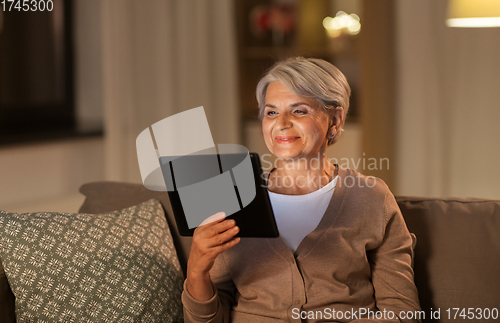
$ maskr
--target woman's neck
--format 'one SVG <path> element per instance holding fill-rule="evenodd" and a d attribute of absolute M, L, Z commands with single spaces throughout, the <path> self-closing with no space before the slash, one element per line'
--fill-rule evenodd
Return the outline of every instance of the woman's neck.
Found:
<path fill-rule="evenodd" d="M 313 192 L 325 186 L 337 175 L 335 166 L 330 163 L 324 154 L 322 157 L 287 159 L 279 159 L 277 168 L 272 171 L 269 177 L 268 188 L 271 192 L 289 195 L 301 195 Z"/>

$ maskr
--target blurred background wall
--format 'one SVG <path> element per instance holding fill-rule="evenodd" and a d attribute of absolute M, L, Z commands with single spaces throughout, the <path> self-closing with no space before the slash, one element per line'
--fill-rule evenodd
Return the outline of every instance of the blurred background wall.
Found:
<path fill-rule="evenodd" d="M 103 180 L 141 182 L 135 147 L 135 139 L 140 132 L 152 124 L 175 113 L 199 106 L 204 106 L 214 140 L 220 143 L 241 143 L 237 105 L 235 45 L 233 8 L 230 0 L 212 1 L 197 0 L 177 1 L 152 0 L 147 2 L 112 0 L 74 0 L 74 9 L 76 88 L 76 108 L 80 123 L 102 118 L 104 125 L 104 136 L 100 138 L 71 140 L 0 147 L 0 208 L 12 210 L 53 209 L 74 211 L 83 200 L 77 189 L 85 182 Z"/>
<path fill-rule="evenodd" d="M 147 2 L 112 0 L 74 0 L 76 108 L 79 122 L 103 120 L 104 136 L 0 146 L 0 208 L 12 211 L 76 211 L 83 200 L 77 189 L 86 182 L 101 180 L 141 182 L 135 150 L 135 139 L 140 132 L 153 123 L 178 112 L 204 105 L 215 142 L 244 144 L 251 150 L 266 154 L 258 123 L 241 109 L 256 86 L 244 82 L 252 76 L 245 73 L 246 59 L 304 54 L 314 56 L 329 55 L 330 51 L 312 49 L 286 52 L 274 48 L 270 53 L 242 45 L 238 25 L 240 2 L 231 0 L 152 0 Z M 395 195 L 407 195 L 500 198 L 499 168 L 500 152 L 498 145 L 500 113 L 500 62 L 497 57 L 500 50 L 500 29 L 451 29 L 444 25 L 447 1 L 443 0 L 361 0 L 357 2 L 327 0 L 318 11 L 321 16 L 333 15 L 340 10 L 355 12 L 362 18 L 358 49 L 354 53 L 358 66 L 339 53 L 335 62 L 351 81 L 358 77 L 358 115 L 347 123 L 341 141 L 329 149 L 329 158 L 350 159 L 348 166 L 366 174 L 378 176 L 385 180 Z M 379 169 L 368 169 L 369 158 L 389 158 L 389 167 L 379 165 Z M 263 71 L 252 67 L 259 76 Z"/>
<path fill-rule="evenodd" d="M 397 105 L 396 129 L 397 191 L 403 194 L 430 196 L 450 196 L 500 198 L 500 146 L 498 142 L 500 135 L 500 90 L 500 59 L 500 28 L 449 28 L 441 21 L 446 14 L 447 1 L 398 1 L 396 6 L 397 72 Z"/>

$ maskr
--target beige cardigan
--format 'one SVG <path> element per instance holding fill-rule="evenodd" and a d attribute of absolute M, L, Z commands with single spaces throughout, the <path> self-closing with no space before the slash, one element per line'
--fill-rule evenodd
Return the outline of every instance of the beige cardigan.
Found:
<path fill-rule="evenodd" d="M 208 301 L 200 302 L 191 297 L 185 287 L 182 295 L 185 322 L 301 322 L 300 316 L 303 322 L 346 322 L 355 321 L 363 314 L 369 313 L 371 319 L 383 318 L 380 320 L 359 320 L 363 322 L 376 321 L 397 322 L 401 312 L 420 311 L 417 290 L 413 282 L 412 257 L 412 239 L 392 193 L 381 179 L 363 176 L 356 171 L 340 167 L 337 185 L 326 212 L 316 229 L 305 237 L 294 254 L 281 238 L 244 238 L 234 247 L 219 255 L 210 273 L 216 294 Z M 418 322 L 415 320 L 400 320 L 406 322 Z M 376 310 L 385 311 L 376 315 Z"/>

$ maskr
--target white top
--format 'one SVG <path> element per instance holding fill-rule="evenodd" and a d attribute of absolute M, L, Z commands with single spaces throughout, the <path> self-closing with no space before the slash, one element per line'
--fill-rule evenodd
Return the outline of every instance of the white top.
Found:
<path fill-rule="evenodd" d="M 271 203 L 280 235 L 288 245 L 294 253 L 302 240 L 306 236 L 315 229 L 321 220 L 326 210 L 333 195 L 338 176 L 338 174 L 332 181 L 320 189 L 310 193 L 302 195 L 289 195 L 279 194 L 268 191 Z"/>

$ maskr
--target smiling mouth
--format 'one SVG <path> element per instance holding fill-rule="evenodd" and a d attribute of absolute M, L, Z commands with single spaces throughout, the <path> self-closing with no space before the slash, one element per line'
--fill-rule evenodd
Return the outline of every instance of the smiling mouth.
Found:
<path fill-rule="evenodd" d="M 275 138 L 277 142 L 291 142 L 296 140 L 300 138 L 301 137 L 289 136 L 280 136 Z"/>

